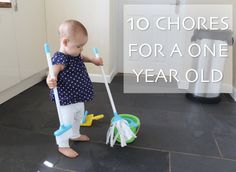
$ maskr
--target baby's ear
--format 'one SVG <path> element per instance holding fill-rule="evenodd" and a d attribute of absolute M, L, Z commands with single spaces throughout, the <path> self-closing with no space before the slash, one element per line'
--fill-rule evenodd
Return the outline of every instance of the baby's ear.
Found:
<path fill-rule="evenodd" d="M 67 38 L 63 38 L 62 42 L 64 46 L 67 46 L 69 40 Z"/>

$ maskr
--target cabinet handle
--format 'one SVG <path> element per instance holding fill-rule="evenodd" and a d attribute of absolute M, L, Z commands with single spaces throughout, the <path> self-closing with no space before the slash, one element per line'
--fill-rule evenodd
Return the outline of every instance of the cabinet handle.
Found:
<path fill-rule="evenodd" d="M 12 8 L 13 6 L 14 11 L 17 11 L 18 10 L 17 1 L 18 0 L 11 0 Z"/>

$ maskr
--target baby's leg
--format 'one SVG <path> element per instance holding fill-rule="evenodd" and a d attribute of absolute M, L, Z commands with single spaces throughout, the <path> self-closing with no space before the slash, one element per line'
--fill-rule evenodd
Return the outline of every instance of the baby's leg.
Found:
<path fill-rule="evenodd" d="M 73 134 L 71 138 L 74 141 L 88 141 L 90 140 L 88 136 L 80 134 L 80 126 L 84 113 L 84 103 L 83 103 L 79 102 L 81 103 L 76 103 L 76 108 L 77 110 L 75 114 L 72 130 L 73 132 Z"/>
<path fill-rule="evenodd" d="M 62 140 L 57 138 L 62 136 L 60 136 L 56 137 L 57 142 L 58 146 L 58 151 L 64 155 L 70 158 L 74 158 L 78 156 L 79 154 L 77 152 L 70 148 L 69 143 L 69 139 L 73 136 L 71 135 L 64 135 Z M 60 108 L 62 116 L 64 126 L 65 125 L 73 125 L 74 118 L 75 114 L 75 110 L 73 106 L 74 105 L 67 105 L 65 106 L 61 106 L 61 108 Z M 70 132 L 73 133 L 73 132 L 74 131 Z M 71 128 L 70 130 L 72 130 Z"/>

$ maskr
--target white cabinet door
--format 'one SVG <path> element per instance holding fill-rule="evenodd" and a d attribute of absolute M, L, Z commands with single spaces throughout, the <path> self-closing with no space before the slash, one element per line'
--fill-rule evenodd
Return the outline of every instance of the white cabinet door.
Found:
<path fill-rule="evenodd" d="M 17 46 L 17 50 L 19 59 L 20 71 L 20 76 L 21 80 L 25 79 L 47 68 L 46 60 L 43 48 L 43 46 L 46 40 L 46 28 L 44 0 L 18 0 L 17 2 L 18 10 L 14 13 L 15 27 Z"/>
<path fill-rule="evenodd" d="M 0 92 L 14 85 L 20 81 L 19 70 L 18 60 L 17 56 L 16 49 L 15 29 L 13 19 L 13 11 L 11 8 L 7 9 L 0 8 Z"/>

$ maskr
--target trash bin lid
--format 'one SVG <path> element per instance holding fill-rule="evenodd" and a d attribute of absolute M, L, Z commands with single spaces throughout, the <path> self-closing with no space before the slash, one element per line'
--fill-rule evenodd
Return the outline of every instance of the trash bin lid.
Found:
<path fill-rule="evenodd" d="M 199 29 L 195 29 L 193 35 L 191 39 L 192 42 L 195 42 L 197 40 L 206 39 L 215 40 L 219 40 L 227 42 L 228 45 L 232 45 L 234 41 L 233 36 L 233 32 L 230 30 L 213 30 Z"/>

